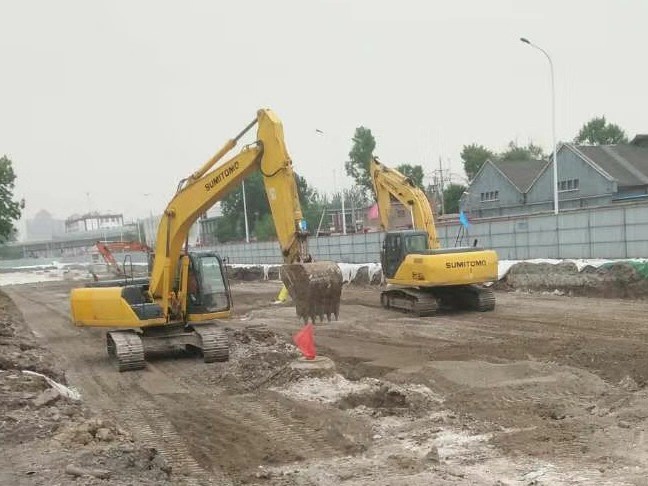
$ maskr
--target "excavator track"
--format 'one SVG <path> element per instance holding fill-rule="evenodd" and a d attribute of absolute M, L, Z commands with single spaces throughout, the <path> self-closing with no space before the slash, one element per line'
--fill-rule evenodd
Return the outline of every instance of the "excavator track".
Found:
<path fill-rule="evenodd" d="M 116 360 L 117 365 L 119 372 L 142 369 L 146 366 L 142 340 L 136 332 L 130 331 L 114 331 L 107 333 L 107 350 L 110 357 Z"/>
<path fill-rule="evenodd" d="M 381 303 L 384 308 L 393 308 L 408 312 L 422 317 L 434 315 L 438 308 L 437 297 L 428 291 L 410 288 L 387 289 L 381 293 Z"/>
<path fill-rule="evenodd" d="M 386 290 L 381 293 L 381 303 L 384 308 L 394 308 L 420 316 L 427 316 L 434 315 L 439 307 L 457 310 L 472 310 L 480 312 L 492 311 L 495 307 L 495 295 L 492 289 L 475 285 L 466 285 L 438 288 L 421 289 L 407 288 L 399 288 Z"/>
<path fill-rule="evenodd" d="M 450 308 L 460 310 L 472 310 L 480 312 L 492 311 L 495 307 L 495 295 L 492 289 L 475 285 L 467 285 L 463 286 L 451 287 L 443 289 L 440 297 L 444 303 Z"/>
<path fill-rule="evenodd" d="M 191 327 L 200 339 L 200 345 L 205 363 L 229 361 L 229 339 L 225 331 L 221 328 L 214 325 L 206 324 L 193 326 Z"/>
<path fill-rule="evenodd" d="M 482 288 L 478 287 L 477 297 L 475 305 L 475 309 L 480 312 L 492 311 L 495 307 L 495 295 L 492 289 L 488 288 Z"/>

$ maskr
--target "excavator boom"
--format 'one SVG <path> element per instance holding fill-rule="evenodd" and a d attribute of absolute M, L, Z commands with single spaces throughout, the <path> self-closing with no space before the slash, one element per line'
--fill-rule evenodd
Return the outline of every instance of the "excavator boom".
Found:
<path fill-rule="evenodd" d="M 434 222 L 434 218 L 432 210 L 424 192 L 413 184 L 411 180 L 398 171 L 382 165 L 375 157 L 370 164 L 370 173 L 377 200 L 382 229 L 386 231 L 390 228 L 389 220 L 391 209 L 391 201 L 393 197 L 409 209 L 412 219 L 413 227 L 425 231 L 428 236 L 428 247 L 433 250 L 440 247 Z"/>
<path fill-rule="evenodd" d="M 289 154 L 284 141 L 283 126 L 272 110 L 262 109 L 257 112 L 257 117 L 232 139 L 196 172 L 181 182 L 177 192 L 165 210 L 158 228 L 156 244 L 156 257 L 152 271 L 149 291 L 154 299 L 166 301 L 165 309 L 170 302 L 175 276 L 175 263 L 179 259 L 190 228 L 197 218 L 216 202 L 222 199 L 252 172 L 258 170 L 262 173 L 265 187 L 285 265 L 281 270 L 284 283 L 297 305 L 298 315 L 305 319 L 325 316 L 338 315 L 342 283 L 342 276 L 336 264 L 322 262 L 313 266 L 308 250 L 307 241 L 308 233 L 302 230 L 302 214 L 296 180 Z M 236 144 L 239 139 L 257 124 L 257 141 L 243 148 L 236 156 L 217 164 Z M 310 292 L 316 286 L 318 292 Z"/>

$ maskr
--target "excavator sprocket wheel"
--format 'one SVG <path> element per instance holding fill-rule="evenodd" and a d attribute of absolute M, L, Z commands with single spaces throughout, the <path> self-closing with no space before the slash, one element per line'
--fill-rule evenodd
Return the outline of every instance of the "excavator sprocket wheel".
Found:
<path fill-rule="evenodd" d="M 495 294 L 492 289 L 482 287 L 477 289 L 477 293 L 475 307 L 477 311 L 481 312 L 485 312 L 494 310 L 496 302 Z"/>
<path fill-rule="evenodd" d="M 193 330 L 200 336 L 202 354 L 205 363 L 220 362 L 224 362 L 229 360 L 229 339 L 226 332 L 221 328 L 215 325 L 209 324 L 193 326 Z"/>
<path fill-rule="evenodd" d="M 312 263 L 302 263 L 286 264 L 281 267 L 281 278 L 295 304 L 298 317 L 306 322 L 310 320 L 315 323 L 317 316 L 321 322 L 326 318 L 329 322 L 332 315 L 338 319 L 343 279 L 341 271 L 337 264 L 333 262 L 316 262 Z"/>
<path fill-rule="evenodd" d="M 146 368 L 145 358 L 142 340 L 136 332 L 130 331 L 115 331 L 107 333 L 107 350 L 110 357 L 116 360 L 117 365 L 119 372 L 135 370 Z"/>

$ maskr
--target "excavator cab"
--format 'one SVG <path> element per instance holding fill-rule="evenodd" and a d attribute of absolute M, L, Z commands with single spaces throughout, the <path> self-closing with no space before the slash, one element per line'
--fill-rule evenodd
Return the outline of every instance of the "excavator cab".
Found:
<path fill-rule="evenodd" d="M 428 236 L 426 232 L 415 230 L 405 230 L 401 231 L 388 232 L 385 236 L 381 257 L 381 263 L 387 278 L 392 278 L 407 255 L 412 254 L 423 253 L 428 250 Z"/>
<path fill-rule="evenodd" d="M 205 314 L 228 311 L 231 307 L 231 294 L 226 275 L 225 267 L 221 259 L 216 253 L 209 252 L 207 253 L 190 253 L 190 259 L 187 289 L 187 308 L 189 320 L 201 320 Z"/>

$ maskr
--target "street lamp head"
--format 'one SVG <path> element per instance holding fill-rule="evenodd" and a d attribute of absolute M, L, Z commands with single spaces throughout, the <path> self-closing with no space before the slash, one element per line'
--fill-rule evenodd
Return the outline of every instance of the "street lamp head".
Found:
<path fill-rule="evenodd" d="M 527 44 L 531 44 L 531 42 L 526 38 L 522 37 L 521 36 L 520 41 Z"/>

